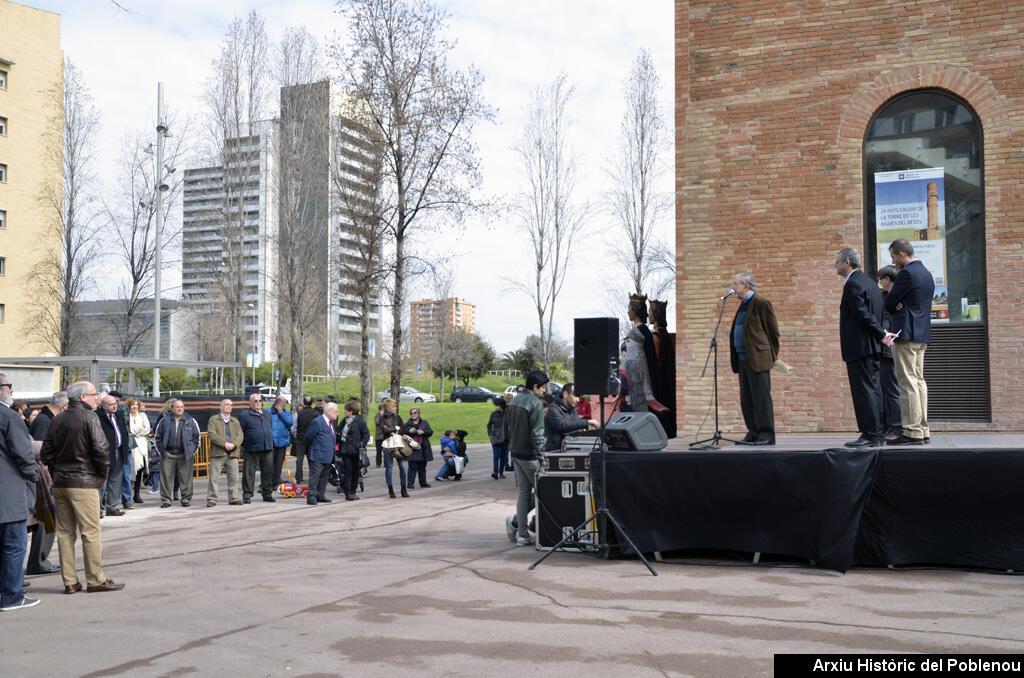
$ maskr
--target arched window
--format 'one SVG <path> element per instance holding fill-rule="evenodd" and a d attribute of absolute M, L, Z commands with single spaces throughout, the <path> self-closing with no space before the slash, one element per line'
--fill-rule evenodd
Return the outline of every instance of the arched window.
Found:
<path fill-rule="evenodd" d="M 916 255 L 936 277 L 936 296 L 933 304 L 932 341 L 926 356 L 926 378 L 929 384 L 929 416 L 936 419 L 989 420 L 988 361 L 985 255 L 983 133 L 981 123 L 971 106 L 953 94 L 939 90 L 916 90 L 896 96 L 880 108 L 867 127 L 863 147 L 864 175 L 865 268 L 871 273 L 891 262 L 886 249 L 892 240 L 905 237 L 914 244 Z"/>

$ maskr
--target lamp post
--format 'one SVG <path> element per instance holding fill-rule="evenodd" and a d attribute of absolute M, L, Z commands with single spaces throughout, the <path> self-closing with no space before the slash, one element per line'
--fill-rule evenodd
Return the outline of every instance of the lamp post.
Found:
<path fill-rule="evenodd" d="M 255 312 L 253 314 L 253 327 L 252 350 L 252 384 L 256 386 L 256 379 L 255 375 L 257 355 L 257 320 Z M 254 303 L 248 303 L 247 306 L 251 311 L 255 309 Z"/>
<path fill-rule="evenodd" d="M 154 319 L 153 323 L 154 349 L 154 359 L 158 362 L 161 358 L 161 246 L 163 222 L 162 201 L 162 195 L 168 188 L 163 179 L 164 167 L 163 155 L 164 151 L 164 141 L 169 132 L 164 118 L 163 95 L 163 83 L 158 83 L 157 120 L 156 133 L 157 131 L 155 187 L 155 232 L 154 255 Z M 160 397 L 160 369 L 156 365 L 153 370 L 153 398 Z"/>

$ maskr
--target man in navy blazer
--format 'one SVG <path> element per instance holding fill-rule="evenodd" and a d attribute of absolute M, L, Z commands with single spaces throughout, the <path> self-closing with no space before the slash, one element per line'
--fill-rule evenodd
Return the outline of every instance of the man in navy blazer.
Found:
<path fill-rule="evenodd" d="M 880 356 L 883 339 L 888 335 L 882 325 L 883 300 L 877 285 L 861 269 L 861 255 L 855 248 L 846 247 L 837 253 L 834 265 L 837 274 L 845 279 L 840 304 L 840 333 L 841 355 L 846 364 L 851 394 L 860 435 L 857 440 L 845 443 L 846 447 L 884 446 L 882 419 L 882 399 L 880 379 Z"/>
<path fill-rule="evenodd" d="M 891 444 L 904 445 L 918 445 L 931 441 L 927 418 L 927 385 L 924 378 L 924 355 L 930 338 L 931 308 L 934 295 L 934 277 L 919 260 L 915 259 L 913 246 L 906 239 L 897 239 L 890 244 L 889 251 L 893 263 L 899 270 L 892 288 L 885 298 L 883 307 L 893 315 L 889 331 L 898 334 L 893 344 L 897 378 L 901 392 L 902 434 L 887 441 Z"/>
<path fill-rule="evenodd" d="M 336 403 L 331 402 L 326 405 L 324 414 L 317 417 L 309 423 L 304 439 L 306 446 L 306 452 L 310 465 L 307 504 L 312 505 L 319 503 L 330 503 L 331 499 L 327 498 L 325 493 L 330 465 L 334 463 L 334 456 L 337 445 L 336 432 L 338 407 Z"/>

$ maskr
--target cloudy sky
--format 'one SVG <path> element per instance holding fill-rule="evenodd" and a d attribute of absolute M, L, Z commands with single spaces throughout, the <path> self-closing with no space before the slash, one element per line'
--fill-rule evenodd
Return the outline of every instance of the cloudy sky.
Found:
<path fill-rule="evenodd" d="M 447 0 L 439 3 L 451 14 L 449 35 L 458 41 L 451 60 L 458 65 L 474 64 L 484 76 L 483 97 L 496 110 L 495 123 L 481 126 L 477 133 L 484 179 L 482 195 L 507 197 L 519 189 L 518 165 L 510 146 L 523 127 L 529 96 L 537 86 L 549 84 L 563 68 L 577 91 L 569 112 L 575 120 L 571 133 L 580 158 L 580 198 L 597 202 L 607 184 L 601 169 L 612 151 L 623 109 L 622 83 L 640 48 L 650 49 L 662 81 L 661 105 L 668 126 L 672 120 L 673 3 L 663 0 Z M 253 8 L 264 16 L 270 39 L 277 39 L 286 25 L 303 25 L 327 43 L 345 33 L 333 1 L 309 0 L 243 2 L 232 0 L 179 0 L 160 2 L 143 0 L 21 0 L 27 4 L 61 14 L 62 48 L 80 68 L 104 119 L 100 144 L 101 190 L 106 191 L 124 134 L 145 128 L 155 112 L 156 82 L 164 82 L 168 105 L 197 120 L 201 112 L 199 93 L 229 22 Z M 519 347 L 527 335 L 538 331 L 531 299 L 508 290 L 503 278 L 530 265 L 523 236 L 512 221 L 500 215 L 467 219 L 460 231 L 437 235 L 435 248 L 457 254 L 455 293 L 477 305 L 478 330 L 501 354 Z M 597 210 L 557 306 L 556 334 L 571 340 L 573 317 L 620 316 L 623 308 L 610 308 L 605 290 L 611 285 L 626 285 L 607 249 L 611 220 Z M 661 191 L 671 192 L 671 147 L 665 149 Z M 426 281 L 414 286 L 411 299 L 431 298 L 434 292 Z M 165 271 L 165 286 L 180 283 L 180 269 Z M 671 243 L 671 214 L 660 227 L 664 238 Z"/>

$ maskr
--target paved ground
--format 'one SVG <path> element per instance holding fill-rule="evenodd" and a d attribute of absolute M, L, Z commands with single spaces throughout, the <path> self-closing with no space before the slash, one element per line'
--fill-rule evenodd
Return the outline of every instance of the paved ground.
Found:
<path fill-rule="evenodd" d="M 40 606 L 0 617 L 3 676 L 569 676 L 771 676 L 774 652 L 1018 652 L 1024 648 L 1024 588 L 1015 576 L 947 571 L 852 571 L 845 574 L 801 567 L 655 563 L 660 576 L 652 577 L 637 560 L 609 561 L 558 552 L 533 572 L 526 569 L 539 553 L 507 542 L 502 521 L 514 505 L 513 480 L 491 480 L 487 450 L 471 445 L 472 462 L 462 483 L 436 483 L 406 499 L 387 499 L 380 470 L 372 469 L 362 501 L 307 507 L 302 499 L 205 509 L 205 481 L 198 484 L 192 508 L 159 509 L 154 499 L 124 517 L 103 520 L 106 575 L 128 585 L 122 593 L 63 595 L 60 575 L 31 577 L 31 593 L 44 599 Z"/>

